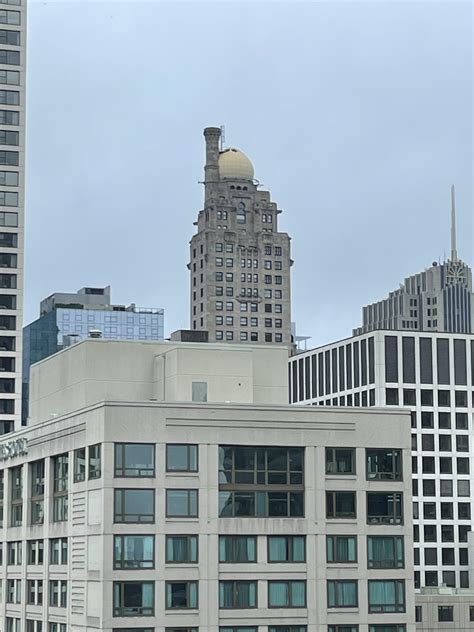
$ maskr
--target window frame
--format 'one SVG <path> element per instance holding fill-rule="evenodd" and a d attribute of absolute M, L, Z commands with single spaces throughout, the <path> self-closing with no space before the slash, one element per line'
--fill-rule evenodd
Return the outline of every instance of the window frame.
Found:
<path fill-rule="evenodd" d="M 293 534 L 287 535 L 280 535 L 275 534 L 267 536 L 267 563 L 272 564 L 295 564 L 306 563 L 306 536 L 304 535 Z M 270 546 L 271 540 L 277 538 L 285 538 L 286 542 L 286 548 L 288 559 L 284 560 L 272 560 L 270 556 Z M 303 542 L 303 560 L 294 560 L 294 542 L 295 538 L 302 538 Z"/>
<path fill-rule="evenodd" d="M 199 518 L 199 488 L 166 488 L 165 493 L 165 510 L 166 508 L 165 517 L 168 518 Z M 170 492 L 187 492 L 188 495 L 187 500 L 188 513 L 184 514 L 175 514 L 169 513 L 168 506 L 168 500 Z M 196 513 L 194 514 L 189 512 L 190 507 L 192 503 L 190 500 L 191 496 L 191 492 L 194 492 L 196 496 Z"/>
<path fill-rule="evenodd" d="M 267 605 L 268 609 L 283 609 L 281 608 L 290 609 L 307 608 L 307 579 L 293 579 L 289 580 L 283 579 L 276 580 L 267 580 Z M 281 605 L 272 605 L 270 597 L 271 590 L 271 586 L 275 585 L 277 584 L 286 584 L 288 587 L 288 603 Z M 292 605 L 292 600 L 293 584 L 297 584 L 303 584 L 304 588 L 304 605 Z"/>
<path fill-rule="evenodd" d="M 357 510 L 357 492 L 354 490 L 326 490 L 326 496 L 325 494 L 326 504 L 326 515 L 325 513 L 326 520 L 356 520 L 358 511 Z M 336 510 L 336 494 L 351 494 L 354 499 L 354 510 L 353 514 L 337 515 Z M 334 510 L 333 515 L 329 515 L 328 500 L 329 493 L 333 498 L 333 506 Z"/>
<path fill-rule="evenodd" d="M 114 524 L 154 524 L 156 520 L 156 492 L 155 488 L 148 489 L 140 488 L 114 488 L 114 492 L 113 501 L 114 501 L 113 510 L 114 514 L 113 519 Z M 152 493 L 151 494 L 153 501 L 153 514 L 127 514 L 123 511 L 125 507 L 125 500 L 126 492 L 130 493 L 139 491 Z M 134 516 L 152 516 L 152 520 L 117 520 L 118 515 L 116 511 L 117 497 L 118 494 L 122 494 L 122 498 L 120 503 L 121 507 L 121 516 L 129 515 Z"/>
<path fill-rule="evenodd" d="M 365 452 L 366 464 L 366 481 L 379 481 L 383 482 L 388 481 L 403 481 L 403 455 L 401 449 L 391 448 L 366 448 Z M 392 458 L 393 462 L 391 475 L 385 472 L 378 472 L 373 475 L 369 472 L 369 458 L 372 454 L 373 457 L 377 453 L 386 453 L 391 451 L 393 454 Z M 399 471 L 398 474 L 395 467 L 396 461 L 396 457 L 393 455 L 398 454 Z"/>
<path fill-rule="evenodd" d="M 218 606 L 219 610 L 239 610 L 254 609 L 258 608 L 258 580 L 243 580 L 233 579 L 231 580 L 219 580 L 218 584 L 219 586 L 219 595 Z M 240 584 L 249 584 L 247 585 L 255 584 L 255 605 L 238 606 L 237 603 L 238 589 Z M 222 605 L 221 600 L 221 586 L 226 585 L 232 585 L 232 606 L 226 606 Z"/>
<path fill-rule="evenodd" d="M 151 570 L 155 569 L 155 534 L 136 533 L 132 534 L 114 534 L 112 545 L 113 549 L 112 553 L 113 565 L 114 570 L 138 571 L 143 570 Z M 124 557 L 125 545 L 125 539 L 130 537 L 139 538 L 152 538 L 152 550 L 151 565 L 127 565 Z M 116 541 L 121 539 L 121 553 L 120 560 L 116 560 Z M 141 560 L 141 562 L 150 562 L 150 560 Z"/>
<path fill-rule="evenodd" d="M 195 473 L 199 472 L 199 445 L 194 443 L 166 443 L 166 473 L 173 473 L 188 472 Z M 177 468 L 171 469 L 169 461 L 169 454 L 168 447 L 187 447 L 186 454 L 187 467 L 178 469 Z M 190 466 L 191 460 L 191 452 L 190 448 L 195 448 L 195 468 Z"/>
<path fill-rule="evenodd" d="M 176 533 L 174 534 L 165 534 L 165 564 L 199 564 L 199 534 L 181 534 Z M 168 541 L 173 538 L 181 538 L 186 539 L 186 544 L 187 556 L 185 560 L 173 560 L 169 558 L 168 551 Z M 195 549 L 196 551 L 196 559 L 191 559 L 192 548 L 191 543 L 194 539 L 196 543 Z"/>
<path fill-rule="evenodd" d="M 383 570 L 388 569 L 405 569 L 405 545 L 404 536 L 400 535 L 367 535 L 367 569 L 379 569 Z M 369 554 L 369 540 L 386 540 L 390 538 L 393 542 L 394 558 L 394 565 L 381 565 L 384 563 L 370 563 Z M 397 562 L 397 541 L 401 541 L 401 545 L 402 559 L 400 563 Z"/>
<path fill-rule="evenodd" d="M 133 581 L 124 580 L 120 581 L 113 581 L 112 598 L 112 617 L 143 617 L 148 616 L 152 617 L 155 616 L 155 581 L 145 580 L 147 581 Z M 126 584 L 152 585 L 152 592 L 153 602 L 151 607 L 145 606 L 139 607 L 140 613 L 126 613 L 124 608 L 132 608 L 129 606 L 125 606 L 124 601 L 124 588 Z M 116 586 L 119 586 L 119 600 L 121 605 L 117 606 L 115 602 L 116 592 Z M 148 610 L 145 614 L 144 610 Z"/>
<path fill-rule="evenodd" d="M 338 609 L 359 608 L 359 602 L 358 579 L 332 579 L 326 581 L 327 603 L 327 608 L 332 610 L 333 609 Z M 338 602 L 338 593 L 337 589 L 339 584 L 347 584 L 345 583 L 355 584 L 355 604 L 345 605 L 340 605 Z M 330 593 L 329 588 L 330 584 L 334 584 L 335 588 L 334 593 L 335 597 L 336 597 L 334 606 L 330 604 Z"/>
<path fill-rule="evenodd" d="M 356 535 L 328 534 L 326 536 L 326 562 L 329 564 L 358 564 L 358 539 Z M 337 542 L 340 539 L 351 539 L 355 541 L 355 547 L 354 545 L 355 555 L 355 559 L 351 560 L 329 559 L 329 541 L 333 541 L 332 548 L 334 554 L 333 557 L 336 558 L 338 557 L 337 552 L 338 551 Z"/>
<path fill-rule="evenodd" d="M 256 535 L 236 534 L 219 534 L 219 564 L 249 564 L 258 563 L 258 539 Z M 244 538 L 252 539 L 254 543 L 254 547 L 255 559 L 251 560 L 242 560 L 236 559 L 237 556 L 233 555 L 233 559 L 229 560 L 230 559 L 223 560 L 221 557 L 221 542 L 225 539 L 230 539 L 232 544 L 231 545 L 232 553 L 234 553 L 236 548 L 237 539 Z"/>
<path fill-rule="evenodd" d="M 199 580 L 166 580 L 165 583 L 165 611 L 188 610 L 199 610 Z M 191 585 L 195 585 L 196 589 L 196 605 L 176 606 L 168 605 L 168 587 L 177 584 L 186 584 L 186 599 L 188 603 L 190 600 L 190 589 Z"/>
<path fill-rule="evenodd" d="M 114 442 L 114 478 L 137 478 L 141 479 L 146 478 L 155 478 L 156 474 L 156 444 L 152 443 L 138 442 Z M 153 471 L 149 468 L 135 468 L 127 467 L 126 462 L 126 446 L 136 446 L 135 445 L 152 446 L 153 464 Z M 118 449 L 120 449 L 123 466 L 119 467 L 117 464 L 117 455 Z M 127 471 L 138 472 L 135 475 L 127 474 Z"/>
<path fill-rule="evenodd" d="M 326 475 L 343 476 L 357 475 L 356 460 L 356 449 L 349 447 L 325 447 L 325 471 Z M 336 454 L 340 451 L 350 451 L 351 455 L 351 463 L 352 469 L 349 471 L 344 471 L 342 472 L 337 470 L 337 466 L 338 460 Z"/>
<path fill-rule="evenodd" d="M 367 587 L 368 605 L 368 614 L 393 614 L 402 613 L 406 612 L 406 589 L 405 580 L 401 579 L 381 579 L 373 580 L 369 579 Z M 371 605 L 370 598 L 370 588 L 372 584 L 389 583 L 387 582 L 392 582 L 399 585 L 403 585 L 403 605 L 398 605 L 397 602 L 398 596 L 394 607 L 394 610 L 387 609 L 387 606 L 377 606 Z"/>

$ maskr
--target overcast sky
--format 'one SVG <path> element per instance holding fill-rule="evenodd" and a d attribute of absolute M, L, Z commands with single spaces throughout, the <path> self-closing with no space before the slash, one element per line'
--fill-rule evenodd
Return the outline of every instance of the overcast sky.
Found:
<path fill-rule="evenodd" d="M 473 27 L 471 2 L 239 2 L 30 2 L 29 9 L 25 323 L 37 317 L 40 300 L 55 291 L 74 291 L 85 285 L 111 285 L 114 302 L 165 307 L 165 332 L 189 326 L 188 244 L 203 197 L 204 126 L 226 126 L 226 145 L 240 148 L 253 160 L 255 175 L 283 211 L 279 227 L 292 236 L 292 316 L 300 333 L 312 336 L 310 347 L 345 337 L 360 323 L 362 305 L 383 297 L 409 275 L 420 271 L 449 252 L 450 185 L 455 182 L 458 202 L 458 253 L 472 266 L 472 145 Z"/>

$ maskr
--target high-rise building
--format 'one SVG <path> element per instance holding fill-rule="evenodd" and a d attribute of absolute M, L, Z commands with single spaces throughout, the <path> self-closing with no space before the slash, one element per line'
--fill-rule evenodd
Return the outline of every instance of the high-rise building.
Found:
<path fill-rule="evenodd" d="M 1 538 L 4 554 L 0 572 L 5 595 L 0 607 L 6 631 L 51 632 L 98 630 L 159 630 L 163 632 L 415 632 L 410 464 L 410 416 L 404 411 L 324 409 L 287 405 L 287 349 L 280 345 L 241 345 L 85 340 L 32 367 L 31 423 L 0 445 L 0 472 L 4 485 Z"/>
<path fill-rule="evenodd" d="M 23 331 L 23 356 L 22 425 L 26 424 L 28 415 L 29 384 L 30 366 L 72 344 L 89 337 L 94 336 L 108 339 L 143 340 L 163 341 L 164 331 L 164 310 L 160 308 L 151 308 L 137 307 L 134 303 L 127 306 L 111 304 L 111 288 L 84 287 L 75 293 L 55 293 L 40 302 L 40 317 L 25 327 Z"/>
<path fill-rule="evenodd" d="M 469 266 L 458 257 L 456 242 L 455 192 L 452 186 L 451 233 L 451 257 L 442 263 L 433 262 L 431 267 L 422 272 L 405 279 L 398 289 L 390 293 L 386 299 L 363 307 L 363 325 L 353 331 L 355 335 L 379 329 L 402 330 L 413 330 L 437 332 L 474 333 L 474 298 L 472 282 L 472 272 Z"/>
<path fill-rule="evenodd" d="M 290 239 L 287 233 L 278 232 L 278 219 L 281 212 L 271 199 L 268 191 L 260 190 L 258 181 L 254 179 L 254 167 L 242 151 L 232 148 L 220 149 L 221 129 L 207 127 L 204 131 L 206 146 L 206 157 L 204 187 L 204 208 L 200 211 L 196 222 L 197 232 L 190 241 L 191 316 L 191 329 L 209 331 L 209 341 L 281 343 L 287 347 L 291 346 L 290 273 L 292 262 L 290 256 Z"/>
<path fill-rule="evenodd" d="M 21 394 L 21 376 L 23 285 L 24 188 L 25 156 L 26 14 L 27 3 L 19 0 L 3 0 L 0 12 L 0 149 L 0 266 L 2 270 L 0 274 L 0 370 L 2 374 L 0 381 L 0 435 L 13 431 L 15 426 L 20 424 Z"/>

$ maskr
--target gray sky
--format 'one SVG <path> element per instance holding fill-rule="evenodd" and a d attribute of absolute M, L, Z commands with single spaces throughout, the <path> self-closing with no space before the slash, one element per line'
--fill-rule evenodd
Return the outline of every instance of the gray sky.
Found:
<path fill-rule="evenodd" d="M 468 2 L 295 2 L 143 3 L 134 2 L 33 2 L 29 4 L 28 115 L 25 323 L 37 317 L 40 300 L 54 291 L 74 291 L 85 285 L 112 285 L 113 301 L 165 307 L 165 332 L 189 326 L 188 244 L 202 199 L 204 149 L 202 128 L 225 124 L 227 145 L 241 148 L 254 163 L 255 174 L 283 211 L 279 226 L 292 236 L 292 314 L 300 334 L 311 335 L 310 347 L 347 336 L 360 322 L 362 305 L 383 297 L 406 276 L 416 273 L 449 251 L 450 184 L 456 183 L 458 206 L 458 253 L 472 265 L 472 85 L 472 4 Z"/>

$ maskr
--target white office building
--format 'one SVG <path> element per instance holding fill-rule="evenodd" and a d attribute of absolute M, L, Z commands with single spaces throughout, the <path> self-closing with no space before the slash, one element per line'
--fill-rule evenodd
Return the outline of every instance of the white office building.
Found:
<path fill-rule="evenodd" d="M 330 406 L 385 407 L 390 410 L 403 409 L 412 412 L 412 445 L 415 584 L 417 588 L 444 586 L 455 588 L 469 588 L 469 571 L 468 534 L 472 527 L 473 491 L 472 487 L 473 457 L 474 336 L 464 334 L 388 331 L 374 331 L 315 349 L 290 359 L 290 402 L 295 403 Z"/>
<path fill-rule="evenodd" d="M 4 486 L 1 577 L 4 595 L 0 607 L 7 632 L 85 632 L 90 630 L 156 632 L 415 632 L 413 573 L 413 525 L 411 517 L 410 416 L 404 411 L 392 410 L 297 407 L 287 405 L 287 349 L 283 346 L 229 345 L 86 340 L 32 366 L 30 425 L 14 433 L 0 448 L 0 466 Z"/>

